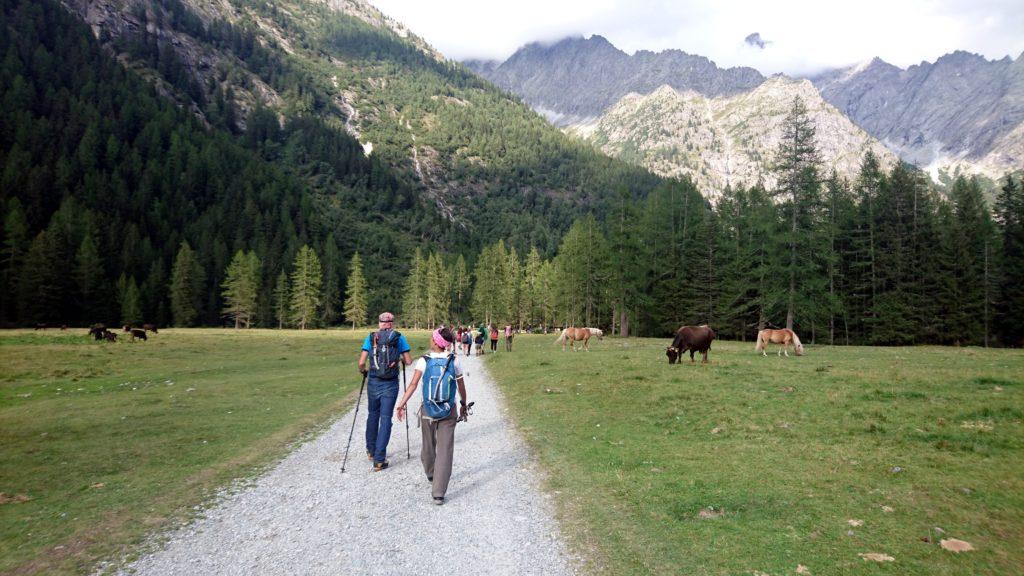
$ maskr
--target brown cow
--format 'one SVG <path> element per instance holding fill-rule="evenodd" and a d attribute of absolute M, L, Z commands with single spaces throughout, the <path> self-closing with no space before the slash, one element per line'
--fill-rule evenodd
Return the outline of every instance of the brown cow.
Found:
<path fill-rule="evenodd" d="M 702 363 L 707 363 L 708 354 L 712 342 L 716 335 L 714 331 L 707 325 L 695 326 L 684 326 L 678 329 L 672 344 L 666 351 L 670 364 L 680 363 L 683 353 L 689 350 L 691 358 L 693 364 L 695 352 L 701 352 L 703 356 Z"/>
<path fill-rule="evenodd" d="M 146 331 L 141 329 L 135 328 L 130 329 L 131 339 L 134 342 L 136 338 L 140 338 L 144 341 L 147 341 Z"/>
<path fill-rule="evenodd" d="M 145 330 L 153 332 L 154 334 L 158 333 L 158 328 L 156 324 L 150 323 L 145 323 L 147 324 L 143 324 L 142 328 Z"/>

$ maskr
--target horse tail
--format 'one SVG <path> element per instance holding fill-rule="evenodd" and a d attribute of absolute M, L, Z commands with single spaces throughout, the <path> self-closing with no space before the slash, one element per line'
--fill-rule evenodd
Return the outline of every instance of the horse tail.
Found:
<path fill-rule="evenodd" d="M 766 344 L 765 339 L 766 341 L 765 329 L 758 332 L 756 345 L 755 346 L 755 352 L 760 352 L 764 350 Z"/>
<path fill-rule="evenodd" d="M 556 344 L 564 341 L 566 337 L 567 331 L 569 329 L 563 329 L 560 335 L 555 341 L 554 343 Z"/>

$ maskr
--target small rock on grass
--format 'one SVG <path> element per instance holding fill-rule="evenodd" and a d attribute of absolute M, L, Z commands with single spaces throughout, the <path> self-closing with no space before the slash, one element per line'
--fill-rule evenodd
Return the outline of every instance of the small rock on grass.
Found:
<path fill-rule="evenodd" d="M 698 517 L 702 519 L 710 519 L 722 517 L 724 514 L 724 510 L 716 510 L 711 507 L 700 510 Z"/>
<path fill-rule="evenodd" d="M 886 505 L 882 505 L 884 506 L 881 506 L 881 510 L 886 513 L 890 513 L 894 512 L 894 508 L 891 507 Z"/>
<path fill-rule="evenodd" d="M 807 566 L 801 564 L 797 567 L 796 572 L 797 574 L 806 575 L 810 575 L 811 573 Z"/>
<path fill-rule="evenodd" d="M 846 521 L 850 526 L 857 527 L 861 527 L 864 523 L 864 521 L 859 519 L 850 519 Z"/>
<path fill-rule="evenodd" d="M 975 549 L 971 544 L 965 541 L 957 539 L 942 539 L 940 542 L 940 546 L 945 550 L 957 553 L 962 552 L 974 551 Z"/>
<path fill-rule="evenodd" d="M 883 562 L 891 562 L 895 560 L 895 558 L 889 555 L 881 553 L 873 553 L 860 553 L 857 555 L 866 561 Z"/>

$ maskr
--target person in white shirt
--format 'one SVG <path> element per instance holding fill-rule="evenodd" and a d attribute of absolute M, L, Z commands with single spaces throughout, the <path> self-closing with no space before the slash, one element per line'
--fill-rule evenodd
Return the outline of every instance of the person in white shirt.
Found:
<path fill-rule="evenodd" d="M 416 360 L 414 367 L 414 373 L 406 391 L 396 407 L 397 420 L 403 421 L 406 416 L 406 405 L 417 389 L 421 379 L 426 381 L 423 392 L 424 403 L 419 412 L 422 437 L 421 460 L 426 475 L 432 486 L 432 496 L 435 504 L 443 505 L 451 475 L 454 451 L 454 435 L 456 422 L 465 420 L 468 415 L 466 390 L 461 364 L 456 356 L 447 352 L 455 339 L 449 328 L 441 328 L 432 333 L 430 353 Z M 455 409 L 455 390 L 456 386 L 460 401 L 459 410 Z"/>

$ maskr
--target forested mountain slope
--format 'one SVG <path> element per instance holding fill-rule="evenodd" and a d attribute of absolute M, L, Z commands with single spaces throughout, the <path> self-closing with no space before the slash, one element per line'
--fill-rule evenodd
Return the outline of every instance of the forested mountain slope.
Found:
<path fill-rule="evenodd" d="M 531 244 L 550 254 L 576 214 L 603 211 L 604 199 L 621 187 L 640 197 L 659 179 L 572 141 L 527 108 L 455 64 L 444 62 L 422 41 L 362 2 L 204 2 L 109 0 L 72 0 L 65 10 L 54 1 L 4 1 L 0 166 L 3 170 L 3 322 L 82 322 L 123 318 L 127 293 L 138 300 L 139 317 L 166 323 L 182 299 L 169 292 L 184 241 L 194 252 L 192 303 L 197 323 L 219 323 L 223 306 L 222 283 L 233 253 L 253 250 L 261 261 L 258 322 L 276 325 L 279 314 L 275 290 L 301 245 L 309 244 L 323 260 L 322 323 L 338 322 L 348 260 L 358 249 L 366 259 L 373 307 L 395 305 L 414 245 L 434 243 L 453 255 L 502 235 L 525 250 Z"/>
<path fill-rule="evenodd" d="M 625 185 L 641 194 L 655 185 L 657 179 L 623 163 L 612 162 L 590 148 L 560 134 L 527 107 L 453 62 L 447 62 L 420 39 L 361 0 L 294 0 L 283 2 L 236 0 L 212 3 L 195 0 L 77 0 L 71 5 L 123 59 L 160 83 L 173 80 L 167 91 L 214 123 L 236 131 L 244 129 L 249 115 L 259 104 L 280 115 L 314 117 L 332 129 L 343 129 L 397 171 L 430 210 L 420 212 L 416 233 L 430 240 L 439 238 L 431 217 L 438 212 L 471 235 L 481 232 L 504 235 L 523 247 L 533 243 L 552 250 L 567 218 L 582 209 L 600 209 L 601 200 L 614 186 Z"/>

